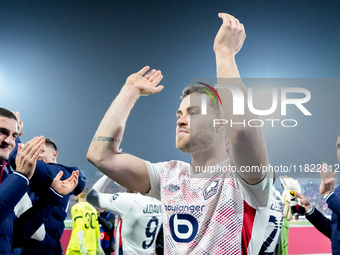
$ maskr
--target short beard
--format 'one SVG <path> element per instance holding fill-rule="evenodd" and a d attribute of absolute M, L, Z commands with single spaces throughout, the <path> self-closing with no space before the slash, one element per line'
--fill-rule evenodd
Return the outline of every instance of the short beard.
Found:
<path fill-rule="evenodd" d="M 176 139 L 176 145 L 177 149 L 183 152 L 192 153 L 197 151 L 208 147 L 213 143 L 214 137 L 214 130 L 209 128 L 205 134 L 199 133 L 201 134 L 192 135 L 190 132 L 190 138 L 188 139 L 181 137 L 183 138 Z"/>
<path fill-rule="evenodd" d="M 181 137 L 183 138 L 180 138 L 176 139 L 176 148 L 180 151 L 188 153 L 190 152 L 189 147 L 190 149 L 190 139 L 187 139 L 185 142 L 185 138 Z"/>

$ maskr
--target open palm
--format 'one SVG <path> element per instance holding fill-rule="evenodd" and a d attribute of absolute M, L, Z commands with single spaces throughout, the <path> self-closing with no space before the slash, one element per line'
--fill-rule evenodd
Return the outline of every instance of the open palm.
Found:
<path fill-rule="evenodd" d="M 132 74 L 128 77 L 126 81 L 126 85 L 134 86 L 135 87 L 139 89 L 139 94 L 142 95 L 148 95 L 156 93 L 158 93 L 165 87 L 161 85 L 158 86 L 159 82 L 162 80 L 163 76 L 160 70 L 157 70 L 153 69 L 149 72 L 147 71 L 151 68 L 148 66 L 143 67 L 139 72 Z"/>

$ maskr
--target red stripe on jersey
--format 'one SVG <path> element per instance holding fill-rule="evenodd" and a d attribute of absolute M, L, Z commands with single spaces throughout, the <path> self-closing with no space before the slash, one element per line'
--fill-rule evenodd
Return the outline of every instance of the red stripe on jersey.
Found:
<path fill-rule="evenodd" d="M 122 231 L 123 219 L 120 219 L 119 234 L 119 251 L 122 250 L 122 234 L 121 236 Z"/>
<path fill-rule="evenodd" d="M 2 181 L 2 177 L 4 169 L 7 164 L 7 162 L 5 162 L 2 167 L 0 177 L 0 184 Z"/>
<path fill-rule="evenodd" d="M 256 209 L 252 208 L 245 200 L 244 203 L 244 214 L 242 232 L 242 253 L 243 255 L 247 255 L 248 253 L 248 248 L 250 240 L 252 236 L 252 232 L 254 224 L 255 217 L 256 213 Z"/>

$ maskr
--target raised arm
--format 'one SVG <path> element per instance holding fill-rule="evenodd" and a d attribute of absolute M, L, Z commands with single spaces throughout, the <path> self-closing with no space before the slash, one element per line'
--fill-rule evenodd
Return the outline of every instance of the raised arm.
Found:
<path fill-rule="evenodd" d="M 147 167 L 143 160 L 131 155 L 121 153 L 119 146 L 122 139 L 127 119 L 137 99 L 142 95 L 148 95 L 160 92 L 164 88 L 159 83 L 163 78 L 161 71 L 153 69 L 148 72 L 150 67 L 146 66 L 138 72 L 133 74 L 128 77 L 125 84 L 116 98 L 112 103 L 101 122 L 90 145 L 87 155 L 87 159 L 97 168 L 106 175 L 120 184 L 125 187 L 144 193 L 148 192 L 150 188 L 150 182 Z"/>
<path fill-rule="evenodd" d="M 132 205 L 131 200 L 131 194 L 125 193 L 115 193 L 117 194 L 104 193 L 107 186 L 111 181 L 107 176 L 102 176 L 92 187 L 87 195 L 86 200 L 95 207 L 104 209 L 109 211 L 113 211 L 123 217 L 128 213 Z"/>
<path fill-rule="evenodd" d="M 250 113 L 245 106 L 245 115 L 233 115 L 233 97 L 229 89 L 225 88 L 219 88 L 218 92 L 221 98 L 223 104 L 222 113 L 222 118 L 235 123 L 246 123 L 245 128 L 242 124 L 231 125 L 229 124 L 225 125 L 230 142 L 230 152 L 232 164 L 239 168 L 242 166 L 254 166 L 268 165 L 267 153 L 261 128 L 251 127 L 247 126 L 248 120 L 257 118 L 258 117 Z M 235 58 L 236 53 L 240 50 L 246 37 L 244 27 L 236 18 L 225 13 L 219 13 L 219 17 L 224 20 L 215 38 L 214 45 L 214 49 L 216 58 L 217 78 L 219 84 L 231 85 L 242 91 L 246 102 L 247 98 L 247 91 L 240 77 L 236 63 Z M 259 182 L 265 177 L 265 173 L 260 172 L 250 174 L 240 172 L 241 177 L 250 184 L 255 184 Z"/>
<path fill-rule="evenodd" d="M 336 172 L 332 172 L 331 168 L 325 163 L 323 161 L 323 165 L 322 163 L 323 168 L 321 172 L 320 173 L 321 178 L 321 182 L 319 190 L 321 195 L 322 195 L 326 202 L 328 206 L 332 211 L 333 212 L 338 215 L 340 214 L 340 198 L 337 193 L 338 192 L 334 192 L 335 180 Z"/>

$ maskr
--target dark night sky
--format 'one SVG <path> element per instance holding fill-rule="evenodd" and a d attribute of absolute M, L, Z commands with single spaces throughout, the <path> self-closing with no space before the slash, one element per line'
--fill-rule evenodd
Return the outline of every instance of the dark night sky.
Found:
<path fill-rule="evenodd" d="M 227 12 L 238 18 L 245 26 L 247 37 L 242 49 L 237 55 L 237 61 L 241 76 L 251 78 L 339 78 L 340 64 L 340 4 L 336 1 L 187 1 L 0 1 L 0 72 L 1 106 L 20 112 L 25 125 L 22 139 L 25 143 L 34 136 L 43 135 L 56 141 L 59 148 L 59 162 L 68 165 L 79 165 L 91 178 L 97 171 L 84 157 L 96 129 L 106 110 L 119 91 L 128 75 L 147 65 L 162 70 L 164 77 L 162 83 L 166 88 L 159 94 L 142 98 L 138 101 L 129 118 L 122 146 L 125 151 L 153 162 L 175 159 L 188 160 L 188 155 L 178 152 L 175 147 L 176 112 L 180 101 L 179 96 L 183 88 L 190 83 L 190 79 L 199 77 L 212 78 L 216 76 L 214 53 L 212 49 L 213 41 L 221 23 L 217 12 Z M 295 116 L 300 122 L 297 128 L 283 128 L 265 129 L 269 155 L 273 164 L 298 164 L 327 162 L 331 164 L 337 163 L 335 147 L 336 137 L 340 130 L 340 118 L 337 111 L 340 93 L 339 80 L 312 79 L 297 81 L 311 91 L 312 99 L 306 106 L 312 113 L 312 117 Z"/>

